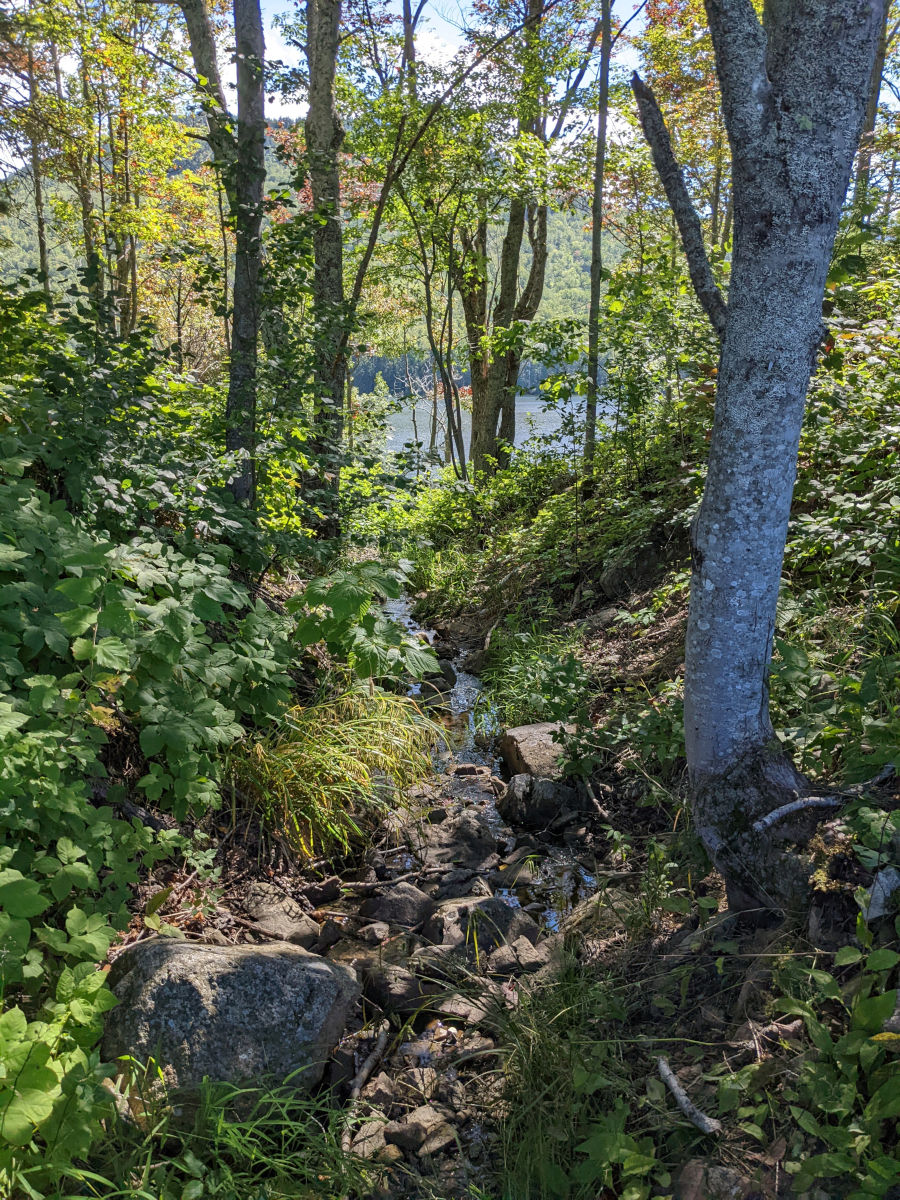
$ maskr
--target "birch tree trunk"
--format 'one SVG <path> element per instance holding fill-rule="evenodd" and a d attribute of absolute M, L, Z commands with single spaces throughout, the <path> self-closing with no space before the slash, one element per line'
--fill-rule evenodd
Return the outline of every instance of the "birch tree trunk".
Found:
<path fill-rule="evenodd" d="M 761 23 L 750 0 L 706 0 L 733 162 L 734 252 L 728 306 L 718 293 L 683 203 L 686 191 L 651 92 L 636 79 L 634 87 L 645 132 L 681 230 L 695 286 L 723 342 L 706 487 L 692 533 L 693 569 L 685 673 L 685 734 L 696 827 L 728 883 L 731 903 L 781 909 L 804 899 L 809 869 L 791 847 L 811 833 L 818 808 L 815 802 L 781 811 L 812 791 L 776 740 L 769 714 L 767 685 L 783 556 L 807 389 L 822 334 L 821 304 L 836 231 L 858 141 L 886 0 L 770 0 Z"/>

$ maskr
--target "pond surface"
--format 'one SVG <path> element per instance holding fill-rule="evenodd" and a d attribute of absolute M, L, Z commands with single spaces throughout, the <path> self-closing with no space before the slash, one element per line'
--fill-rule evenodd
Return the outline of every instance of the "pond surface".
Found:
<path fill-rule="evenodd" d="M 536 395 L 522 395 L 516 402 L 516 427 L 515 446 L 521 447 L 536 437 L 559 434 L 562 418 L 559 410 L 544 410 L 544 399 Z M 406 408 L 388 417 L 387 449 L 391 452 L 399 452 L 407 442 L 421 441 L 427 451 L 430 436 L 431 404 L 417 404 L 415 409 Z M 467 456 L 470 450 L 471 432 L 471 414 L 464 410 L 462 415 L 463 421 L 463 432 Z M 443 411 L 439 408 L 439 424 L 437 442 L 439 452 L 443 453 L 444 444 Z M 559 441 L 559 453 L 565 453 L 569 448 L 560 434 Z"/>

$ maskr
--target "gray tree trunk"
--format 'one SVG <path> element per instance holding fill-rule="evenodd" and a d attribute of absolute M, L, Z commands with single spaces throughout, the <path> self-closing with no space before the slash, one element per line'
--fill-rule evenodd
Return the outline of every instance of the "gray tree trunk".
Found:
<path fill-rule="evenodd" d="M 259 0 L 234 0 L 234 23 L 237 66 L 237 154 L 233 177 L 235 201 L 236 250 L 235 254 L 229 386 L 226 407 L 226 449 L 243 453 L 240 471 L 233 479 L 230 487 L 236 500 L 253 505 L 255 487 L 253 455 L 255 446 L 258 354 L 260 315 L 261 230 L 265 176 L 264 39 Z"/>
<path fill-rule="evenodd" d="M 588 337 L 587 386 L 584 454 L 586 470 L 592 472 L 594 463 L 596 439 L 597 405 L 599 386 L 599 325 L 603 272 L 602 238 L 604 209 L 604 183 L 606 154 L 610 64 L 612 51 L 611 0 L 601 0 L 601 19 L 602 23 L 598 107 L 598 122 L 594 169 L 592 208 L 592 224 Z"/>
<path fill-rule="evenodd" d="M 314 370 L 316 395 L 311 449 L 319 457 L 325 478 L 322 535 L 334 538 L 339 531 L 338 503 L 343 427 L 342 399 L 346 368 L 345 357 L 347 310 L 344 291 L 342 225 L 340 207 L 339 153 L 345 134 L 336 110 L 334 87 L 342 0 L 307 0 L 307 57 L 309 76 L 309 106 L 305 124 L 308 177 L 317 221 L 313 233 L 314 274 L 313 285 L 313 309 L 315 325 L 315 351 Z"/>
<path fill-rule="evenodd" d="M 834 239 L 858 141 L 886 0 L 771 0 L 760 23 L 750 0 L 706 0 L 733 160 L 734 198 L 734 254 L 722 350 L 706 487 L 693 530 L 693 570 L 686 652 L 685 699 L 686 748 L 697 829 L 728 882 L 731 902 L 780 908 L 805 895 L 807 869 L 787 846 L 810 832 L 816 806 L 781 814 L 785 805 L 811 790 L 778 745 L 769 716 L 767 682 L 782 564 L 807 389 L 822 333 L 821 305 Z"/>
<path fill-rule="evenodd" d="M 885 21 L 879 39 L 874 62 L 866 106 L 858 158 L 853 200 L 854 209 L 862 216 L 862 210 L 867 206 L 874 145 L 874 136 L 876 127 L 880 94 L 888 49 L 897 36 L 898 24 L 889 33 L 888 24 L 890 4 L 885 9 Z"/>
<path fill-rule="evenodd" d="M 229 485 L 236 500 L 253 505 L 255 486 L 254 461 L 260 309 L 261 234 L 265 177 L 265 136 L 264 37 L 259 0 L 234 0 L 233 13 L 237 70 L 238 109 L 236 125 L 228 110 L 218 66 L 216 44 L 206 0 L 176 0 L 185 20 L 200 94 L 208 124 L 207 140 L 224 185 L 236 236 L 231 335 L 226 334 L 230 352 L 229 386 L 226 404 L 226 449 L 245 452 L 241 468 Z"/>

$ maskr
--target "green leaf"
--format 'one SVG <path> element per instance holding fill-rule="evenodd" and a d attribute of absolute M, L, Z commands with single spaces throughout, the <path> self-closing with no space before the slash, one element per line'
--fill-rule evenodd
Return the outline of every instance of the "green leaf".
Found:
<path fill-rule="evenodd" d="M 900 1117 L 900 1073 L 897 1074 L 879 1087 L 872 1097 L 865 1109 L 865 1116 L 867 1120 L 874 1120 L 878 1121 Z"/>
<path fill-rule="evenodd" d="M 21 1146 L 27 1145 L 31 1141 L 36 1129 L 51 1116 L 53 1109 L 53 1099 L 46 1091 L 30 1088 L 8 1092 L 0 1092 L 0 1135 L 12 1145 Z"/>
<path fill-rule="evenodd" d="M 866 969 L 872 971 L 890 970 L 900 962 L 900 954 L 886 947 L 883 947 L 871 953 L 866 960 Z"/>
<path fill-rule="evenodd" d="M 43 893 L 36 882 L 23 876 L 19 871 L 9 868 L 0 871 L 0 907 L 12 918 L 30 918 L 42 913 L 51 903 L 50 898 Z"/>
<path fill-rule="evenodd" d="M 0 543 L 0 570 L 4 569 L 17 562 L 21 561 L 30 557 L 28 553 L 23 551 L 17 550 L 12 546 L 6 543 Z"/>
<path fill-rule="evenodd" d="M 29 714 L 16 711 L 10 703 L 6 702 L 0 702 L 0 737 L 13 732 L 20 728 L 29 720 Z"/>
<path fill-rule="evenodd" d="M 879 1032 L 888 1018 L 892 1016 L 896 1008 L 897 996 L 897 990 L 893 989 L 880 995 L 857 1001 L 852 1010 L 852 1028 L 861 1029 L 873 1033 Z"/>
<path fill-rule="evenodd" d="M 850 965 L 859 962 L 863 955 L 862 950 L 857 947 L 848 945 L 840 948 L 837 952 L 834 959 L 834 966 L 841 966 Z"/>
<path fill-rule="evenodd" d="M 99 616 L 99 610 L 88 607 L 77 607 L 57 614 L 58 620 L 68 634 L 73 637 L 81 635 L 96 624 Z"/>
<path fill-rule="evenodd" d="M 96 644 L 93 656 L 98 665 L 117 670 L 127 670 L 131 663 L 131 649 L 119 639 L 114 637 L 107 637 L 99 640 Z"/>

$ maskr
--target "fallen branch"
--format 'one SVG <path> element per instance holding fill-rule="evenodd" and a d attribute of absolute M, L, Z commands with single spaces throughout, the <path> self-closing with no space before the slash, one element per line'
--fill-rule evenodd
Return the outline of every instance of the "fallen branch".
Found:
<path fill-rule="evenodd" d="M 834 796 L 823 797 L 811 796 L 796 799 L 767 814 L 755 822 L 751 828 L 754 833 L 761 834 L 785 817 L 795 812 L 811 808 L 831 808 L 840 807 L 846 802 L 845 798 Z"/>
<path fill-rule="evenodd" d="M 368 895 L 383 889 L 388 889 L 394 885 L 416 879 L 422 879 L 445 873 L 445 867 L 434 867 L 415 870 L 393 878 L 371 882 L 346 882 L 342 884 L 344 889 L 353 892 L 357 895 Z"/>
<path fill-rule="evenodd" d="M 721 1122 L 702 1113 L 692 1102 L 672 1071 L 666 1058 L 661 1056 L 657 1061 L 660 1078 L 671 1092 L 680 1110 L 690 1122 L 702 1132 L 709 1135 L 718 1134 L 723 1130 Z"/>
<path fill-rule="evenodd" d="M 386 1020 L 381 1022 L 374 1047 L 359 1069 L 352 1081 L 347 1110 L 347 1125 L 342 1134 L 342 1152 L 349 1153 L 352 1142 L 352 1130 L 349 1123 L 359 1099 L 362 1090 L 384 1052 L 390 1033 L 390 1023 Z"/>

